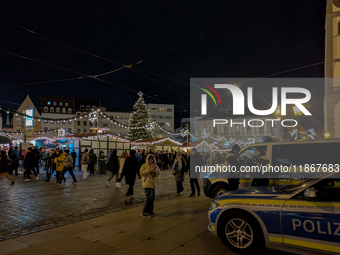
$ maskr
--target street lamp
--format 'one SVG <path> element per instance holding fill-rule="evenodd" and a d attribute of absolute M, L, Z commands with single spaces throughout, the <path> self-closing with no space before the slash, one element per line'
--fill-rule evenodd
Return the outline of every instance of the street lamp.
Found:
<path fill-rule="evenodd" d="M 302 111 L 296 106 L 294 106 L 293 109 L 295 116 L 297 116 L 298 118 L 298 124 L 297 135 L 297 139 L 299 139 L 299 131 L 300 119 L 299 115 L 300 116 L 302 115 Z"/>

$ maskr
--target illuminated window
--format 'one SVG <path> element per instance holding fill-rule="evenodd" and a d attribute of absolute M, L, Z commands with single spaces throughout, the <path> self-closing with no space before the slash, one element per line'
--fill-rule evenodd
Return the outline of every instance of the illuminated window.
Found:
<path fill-rule="evenodd" d="M 61 102 L 59 102 L 59 106 L 63 106 L 63 103 Z"/>
<path fill-rule="evenodd" d="M 53 105 L 56 106 L 57 106 L 57 102 L 53 102 Z"/>
<path fill-rule="evenodd" d="M 72 109 L 70 108 L 68 108 L 68 113 L 72 113 Z"/>
<path fill-rule="evenodd" d="M 68 107 L 68 103 L 66 101 L 65 106 L 66 107 Z"/>
<path fill-rule="evenodd" d="M 66 108 L 62 108 L 62 113 L 66 113 Z"/>
<path fill-rule="evenodd" d="M 58 106 L 56 109 L 57 114 L 58 113 L 60 113 L 60 108 Z"/>

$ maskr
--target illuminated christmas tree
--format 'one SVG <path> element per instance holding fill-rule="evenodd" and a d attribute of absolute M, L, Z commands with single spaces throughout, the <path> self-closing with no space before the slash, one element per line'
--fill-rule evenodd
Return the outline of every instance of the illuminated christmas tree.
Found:
<path fill-rule="evenodd" d="M 137 101 L 132 108 L 136 111 L 133 111 L 130 115 L 129 121 L 129 125 L 127 137 L 129 140 L 134 141 L 139 139 L 143 139 L 152 138 L 152 131 L 153 127 L 152 120 L 150 116 L 150 112 L 146 105 L 144 101 L 143 94 L 144 93 L 140 92 L 138 93 L 139 97 Z"/>

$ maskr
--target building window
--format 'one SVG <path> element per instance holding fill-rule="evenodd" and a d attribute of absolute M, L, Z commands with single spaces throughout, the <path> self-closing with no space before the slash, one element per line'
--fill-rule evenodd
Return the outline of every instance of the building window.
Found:
<path fill-rule="evenodd" d="M 57 114 L 58 113 L 60 113 L 60 108 L 58 106 L 56 109 Z"/>
<path fill-rule="evenodd" d="M 236 126 L 235 131 L 236 134 L 239 134 L 240 132 L 240 126 Z"/>
<path fill-rule="evenodd" d="M 150 107 L 152 108 L 149 110 L 154 111 L 158 111 L 158 108 L 154 107 Z"/>
<path fill-rule="evenodd" d="M 164 119 L 164 115 L 158 115 L 159 120 L 160 119 Z"/>
<path fill-rule="evenodd" d="M 57 106 L 57 102 L 53 102 L 53 105 L 56 106 Z"/>
<path fill-rule="evenodd" d="M 228 134 L 229 132 L 229 128 L 228 127 L 224 127 L 224 134 Z"/>
<path fill-rule="evenodd" d="M 213 134 L 217 134 L 217 127 L 213 127 Z"/>
<path fill-rule="evenodd" d="M 59 102 L 59 106 L 63 106 L 63 103 L 61 102 Z"/>
<path fill-rule="evenodd" d="M 48 100 L 47 105 L 51 105 L 51 102 L 49 101 Z"/>
<path fill-rule="evenodd" d="M 96 107 L 97 106 L 92 106 L 92 109 L 95 109 Z"/>
<path fill-rule="evenodd" d="M 54 112 L 54 107 L 50 107 L 50 112 Z"/>
<path fill-rule="evenodd" d="M 66 113 L 66 108 L 62 108 L 62 113 Z"/>
<path fill-rule="evenodd" d="M 172 116 L 170 115 L 164 117 L 167 119 L 172 119 Z"/>
<path fill-rule="evenodd" d="M 247 134 L 251 134 L 252 132 L 252 128 L 248 126 L 247 129 Z"/>
<path fill-rule="evenodd" d="M 83 126 L 86 126 L 87 125 L 87 121 L 83 121 Z"/>
<path fill-rule="evenodd" d="M 165 122 L 166 127 L 170 127 L 171 126 L 171 122 Z"/>
<path fill-rule="evenodd" d="M 84 105 L 81 105 L 80 108 L 80 110 L 84 110 L 85 109 Z"/>
<path fill-rule="evenodd" d="M 159 108 L 160 113 L 161 112 L 164 112 L 165 111 L 164 108 Z"/>
<path fill-rule="evenodd" d="M 167 112 L 172 112 L 172 108 L 167 108 Z"/>
<path fill-rule="evenodd" d="M 80 134 L 80 129 L 77 129 L 77 134 Z"/>
<path fill-rule="evenodd" d="M 86 107 L 87 112 L 88 111 L 89 111 L 91 107 L 88 105 Z"/>
<path fill-rule="evenodd" d="M 70 108 L 68 108 L 68 113 L 72 113 L 72 109 Z"/>
<path fill-rule="evenodd" d="M 68 132 L 71 133 L 72 132 L 71 128 L 68 128 Z"/>
<path fill-rule="evenodd" d="M 77 126 L 80 126 L 80 121 L 77 121 Z"/>
<path fill-rule="evenodd" d="M 90 126 L 92 126 L 92 122 L 90 120 L 89 125 Z"/>
<path fill-rule="evenodd" d="M 259 127 L 259 133 L 264 133 L 264 127 Z"/>
<path fill-rule="evenodd" d="M 84 129 L 84 133 L 87 133 L 87 129 Z"/>
<path fill-rule="evenodd" d="M 19 127 L 17 127 L 16 130 L 16 132 L 21 132 L 21 128 Z"/>
<path fill-rule="evenodd" d="M 65 106 L 66 107 L 68 107 L 68 103 L 66 101 Z"/>
<path fill-rule="evenodd" d="M 49 111 L 48 107 L 44 107 L 44 112 L 48 112 Z"/>
<path fill-rule="evenodd" d="M 45 133 L 48 129 L 48 127 L 44 127 L 44 128 Z"/>

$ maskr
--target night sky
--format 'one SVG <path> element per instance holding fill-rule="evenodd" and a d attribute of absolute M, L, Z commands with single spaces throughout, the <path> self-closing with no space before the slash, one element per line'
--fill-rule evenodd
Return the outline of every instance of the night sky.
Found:
<path fill-rule="evenodd" d="M 217 1 L 208 0 L 136 1 L 44 0 L 17 0 L 15 1 L 1 1 L 0 18 L 0 104 L 16 110 L 28 94 L 36 105 L 40 107 L 40 95 L 50 95 L 100 99 L 102 106 L 114 111 L 131 111 L 140 90 L 145 94 L 146 103 L 164 103 L 175 104 L 175 115 L 177 124 L 182 117 L 189 117 L 190 77 L 260 77 L 273 75 L 269 77 L 324 77 L 324 29 L 326 0 L 256 0 L 239 0 Z M 318 95 L 323 100 L 324 89 L 321 85 Z M 105 75 L 101 75 L 119 68 L 123 69 Z M 56 82 L 41 83 L 41 82 L 63 80 Z M 88 75 L 98 75 L 95 79 Z M 267 88 L 256 88 L 260 91 Z"/>

